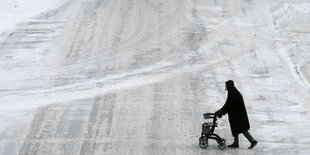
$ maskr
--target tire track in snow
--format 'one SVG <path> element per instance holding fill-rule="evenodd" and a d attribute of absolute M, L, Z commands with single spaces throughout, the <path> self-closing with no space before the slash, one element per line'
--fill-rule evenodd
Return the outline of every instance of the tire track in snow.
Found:
<path fill-rule="evenodd" d="M 21 154 L 43 154 L 44 152 L 50 154 L 57 152 L 61 154 L 91 154 L 99 150 L 104 150 L 108 151 L 107 145 L 110 141 L 100 141 L 100 139 L 109 139 L 115 102 L 116 98 L 115 94 L 107 94 L 102 97 L 102 100 L 99 96 L 95 98 L 93 104 L 89 104 L 91 100 L 83 100 L 74 102 L 67 105 L 60 105 L 60 104 L 44 107 L 39 110 L 38 111 L 33 120 L 30 131 L 27 136 L 19 152 Z"/>
<path fill-rule="evenodd" d="M 95 154 L 93 153 L 99 150 L 105 150 L 105 152 L 108 152 L 107 147 L 108 143 L 101 143 L 96 141 L 96 140 L 101 139 L 105 139 L 110 137 L 110 133 L 112 122 L 113 116 L 113 112 L 116 100 L 116 94 L 108 94 L 103 97 L 103 101 L 100 97 L 96 97 L 90 114 L 87 128 L 87 132 L 85 133 L 83 142 L 81 147 L 80 154 Z"/>

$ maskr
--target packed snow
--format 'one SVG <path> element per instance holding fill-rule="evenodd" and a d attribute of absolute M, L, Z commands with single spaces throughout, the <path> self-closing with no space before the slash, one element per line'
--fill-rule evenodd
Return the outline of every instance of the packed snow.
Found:
<path fill-rule="evenodd" d="M 310 154 L 310 117 L 309 113 L 310 87 L 310 2 L 306 0 L 264 0 L 260 1 L 242 0 L 232 1 L 220 0 L 214 1 L 200 0 L 23 0 L 0 0 L 0 89 L 0 154 L 183 154 Z M 211 141 L 207 149 L 199 148 L 198 141 L 201 131 L 201 124 L 205 122 L 201 114 L 218 110 L 225 102 L 227 93 L 224 86 L 226 80 L 234 80 L 237 88 L 243 94 L 249 117 L 251 127 L 250 132 L 259 143 L 252 151 L 246 148 L 251 144 L 240 134 L 240 148 L 220 150 L 215 141 Z M 229 127 L 228 116 L 218 119 L 219 127 L 214 130 L 230 144 L 233 140 Z"/>

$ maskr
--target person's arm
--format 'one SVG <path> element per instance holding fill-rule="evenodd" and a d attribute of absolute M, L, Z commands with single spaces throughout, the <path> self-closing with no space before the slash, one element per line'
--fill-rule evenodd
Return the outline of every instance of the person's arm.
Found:
<path fill-rule="evenodd" d="M 219 111 L 220 115 L 224 115 L 228 113 L 231 108 L 233 99 L 232 100 L 232 95 L 230 91 L 228 91 L 228 96 L 226 101 L 224 105 Z"/>

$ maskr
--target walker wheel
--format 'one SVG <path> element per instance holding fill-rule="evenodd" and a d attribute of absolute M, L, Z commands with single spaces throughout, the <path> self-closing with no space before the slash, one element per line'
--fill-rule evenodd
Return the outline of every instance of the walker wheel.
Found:
<path fill-rule="evenodd" d="M 221 142 L 219 143 L 219 147 L 222 151 L 223 150 L 226 148 L 226 142 Z"/>
<path fill-rule="evenodd" d="M 201 136 L 199 140 L 199 144 L 200 148 L 205 149 L 208 147 L 208 140 L 206 136 Z M 225 146 L 226 146 L 226 145 L 225 144 Z"/>

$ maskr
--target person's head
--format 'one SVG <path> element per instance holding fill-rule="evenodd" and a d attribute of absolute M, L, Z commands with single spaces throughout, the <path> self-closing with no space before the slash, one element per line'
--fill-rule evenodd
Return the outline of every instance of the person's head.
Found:
<path fill-rule="evenodd" d="M 229 80 L 225 82 L 226 86 L 226 90 L 228 90 L 232 88 L 234 88 L 234 82 L 231 80 Z"/>

